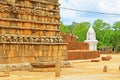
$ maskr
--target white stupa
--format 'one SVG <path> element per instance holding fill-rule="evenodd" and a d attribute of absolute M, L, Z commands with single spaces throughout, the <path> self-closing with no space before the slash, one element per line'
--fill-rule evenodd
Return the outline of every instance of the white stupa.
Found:
<path fill-rule="evenodd" d="M 84 42 L 88 43 L 89 45 L 89 50 L 97 50 L 97 46 L 98 40 L 96 40 L 96 34 L 93 28 L 94 27 L 90 27 L 87 33 L 87 37 L 85 38 L 87 38 Z"/>

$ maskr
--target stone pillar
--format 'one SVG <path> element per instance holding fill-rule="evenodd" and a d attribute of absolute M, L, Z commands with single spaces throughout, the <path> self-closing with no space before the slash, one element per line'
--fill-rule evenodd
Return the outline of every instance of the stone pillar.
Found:
<path fill-rule="evenodd" d="M 55 68 L 55 77 L 60 77 L 61 76 L 60 71 L 60 59 L 58 58 L 56 59 Z"/>
<path fill-rule="evenodd" d="M 103 71 L 103 72 L 107 72 L 107 66 L 104 66 Z"/>

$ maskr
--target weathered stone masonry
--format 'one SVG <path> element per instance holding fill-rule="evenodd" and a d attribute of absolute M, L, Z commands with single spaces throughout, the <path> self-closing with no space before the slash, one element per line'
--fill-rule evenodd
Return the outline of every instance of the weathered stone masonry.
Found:
<path fill-rule="evenodd" d="M 60 20 L 60 16 L 59 14 L 60 12 L 58 0 L 0 0 L 0 63 L 21 63 L 34 62 L 53 61 L 58 57 L 62 60 L 66 60 L 67 59 L 66 50 L 66 45 L 63 41 L 59 31 Z"/>

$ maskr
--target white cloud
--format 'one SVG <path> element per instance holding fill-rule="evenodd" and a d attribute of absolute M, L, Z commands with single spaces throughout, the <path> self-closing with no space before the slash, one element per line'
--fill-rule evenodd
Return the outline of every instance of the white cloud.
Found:
<path fill-rule="evenodd" d="M 95 12 L 99 12 L 112 13 L 120 13 L 120 0 L 60 0 L 60 3 L 62 7 L 64 7 L 80 10 L 91 11 Z M 107 22 L 112 23 L 116 21 L 120 20 L 120 18 L 119 18 L 120 16 L 116 16 L 111 15 L 107 16 L 109 15 L 102 15 L 87 13 L 77 12 L 69 10 L 61 9 L 61 19 L 65 24 L 69 24 L 73 22 L 73 21 L 77 22 L 88 21 L 92 23 L 93 23 L 93 21 L 99 18 L 102 19 Z"/>

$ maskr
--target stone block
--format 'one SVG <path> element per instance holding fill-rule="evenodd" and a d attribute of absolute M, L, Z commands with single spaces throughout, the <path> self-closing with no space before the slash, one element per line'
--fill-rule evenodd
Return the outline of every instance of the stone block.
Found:
<path fill-rule="evenodd" d="M 100 62 L 100 60 L 92 59 L 91 62 Z"/>
<path fill-rule="evenodd" d="M 110 61 L 110 57 L 102 57 L 102 61 Z"/>

